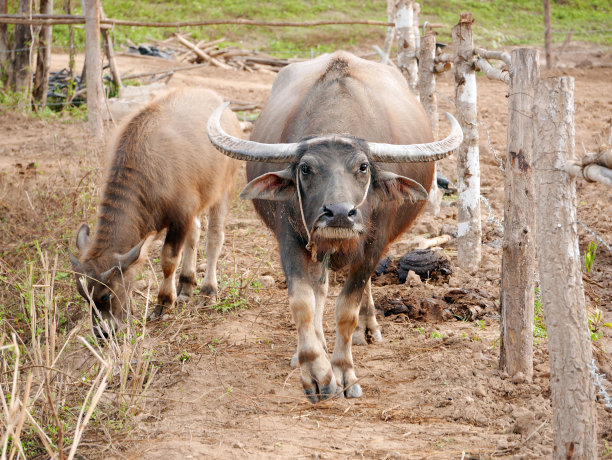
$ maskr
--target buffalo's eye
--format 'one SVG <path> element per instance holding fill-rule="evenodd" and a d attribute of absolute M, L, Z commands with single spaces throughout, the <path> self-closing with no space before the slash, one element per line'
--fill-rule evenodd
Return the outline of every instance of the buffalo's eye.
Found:
<path fill-rule="evenodd" d="M 359 171 L 363 173 L 366 173 L 368 171 L 369 165 L 368 163 L 362 163 L 360 166 Z"/>
<path fill-rule="evenodd" d="M 303 175 L 307 175 L 311 173 L 312 172 L 310 167 L 306 164 L 302 164 L 300 167 L 300 170 Z"/>
<path fill-rule="evenodd" d="M 109 293 L 108 293 L 104 295 L 100 298 L 100 301 L 105 303 L 109 301 L 110 299 L 111 294 Z"/>

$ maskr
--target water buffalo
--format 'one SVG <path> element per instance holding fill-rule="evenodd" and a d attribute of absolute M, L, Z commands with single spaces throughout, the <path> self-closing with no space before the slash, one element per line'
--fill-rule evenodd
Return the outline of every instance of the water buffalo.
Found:
<path fill-rule="evenodd" d="M 455 119 L 447 115 L 452 126 L 451 134 L 443 141 L 434 141 L 428 117 L 399 72 L 391 67 L 364 60 L 345 52 L 336 52 L 310 61 L 289 65 L 278 74 L 266 105 L 255 125 L 250 141 L 238 139 L 224 132 L 218 121 L 223 105 L 209 119 L 207 130 L 212 143 L 227 156 L 247 161 L 248 184 L 241 193 L 241 198 L 252 199 L 256 210 L 277 238 L 289 292 L 289 302 L 298 335 L 297 353 L 304 391 L 310 401 L 315 402 L 341 390 L 348 397 L 359 397 L 363 393 L 355 375 L 350 339 L 355 329 L 364 338 L 367 329 L 379 338 L 379 327 L 376 322 L 369 278 L 388 245 L 410 226 L 423 206 L 433 179 L 434 163 L 458 147 L 463 137 L 460 127 Z M 328 289 L 327 267 L 336 270 L 344 267 L 349 274 L 335 305 L 336 337 L 331 360 L 328 356 L 322 325 L 323 308 Z"/>
<path fill-rule="evenodd" d="M 123 124 L 115 140 L 108 163 L 102 195 L 98 210 L 95 234 L 90 239 L 90 228 L 84 223 L 77 232 L 76 243 L 80 257 L 71 256 L 78 290 L 83 297 L 92 299 L 102 318 L 113 322 L 124 317 L 129 285 L 139 261 L 146 251 L 143 247 L 160 231 L 167 229 L 161 256 L 161 265 L 164 277 L 153 317 L 161 315 L 164 307 L 171 306 L 177 297 L 175 274 L 182 251 L 183 263 L 178 285 L 178 294 L 182 297 L 191 297 L 196 281 L 196 257 L 201 228 L 199 216 L 204 209 L 209 213 L 206 249 L 207 261 L 206 272 L 201 288 L 201 293 L 217 296 L 216 264 L 224 241 L 224 221 L 232 195 L 234 180 L 239 162 L 220 154 L 212 146 L 202 128 L 212 112 L 223 101 L 216 93 L 207 90 L 191 89 L 170 92 L 137 111 Z M 230 110 L 223 112 L 223 126 L 236 136 L 241 132 L 238 120 Z"/>

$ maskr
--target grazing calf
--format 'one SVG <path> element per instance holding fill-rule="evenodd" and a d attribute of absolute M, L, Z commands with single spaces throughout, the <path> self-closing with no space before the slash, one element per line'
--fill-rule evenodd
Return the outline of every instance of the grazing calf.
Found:
<path fill-rule="evenodd" d="M 206 249 L 207 266 L 200 293 L 213 296 L 217 294 L 216 265 L 224 239 L 224 221 L 232 195 L 235 176 L 239 163 L 217 152 L 207 138 L 204 128 L 209 115 L 223 101 L 216 93 L 207 90 L 191 89 L 170 92 L 142 108 L 128 119 L 120 130 L 109 158 L 102 198 L 98 210 L 96 231 L 90 239 L 90 228 L 84 223 L 77 232 L 76 243 L 80 257 L 71 256 L 78 290 L 82 296 L 93 300 L 103 319 L 119 320 L 124 317 L 129 285 L 139 261 L 143 259 L 148 241 L 161 231 L 167 229 L 161 256 L 163 279 L 153 317 L 161 315 L 164 308 L 173 304 L 179 294 L 182 299 L 191 296 L 196 282 L 196 257 L 201 228 L 199 216 L 204 209 L 209 213 Z M 238 119 L 227 109 L 222 120 L 224 127 L 237 135 L 241 132 Z M 174 276 L 183 251 L 183 264 L 177 290 Z"/>
<path fill-rule="evenodd" d="M 451 116 L 451 134 L 441 141 L 434 141 L 428 117 L 399 72 L 391 67 L 364 60 L 345 52 L 336 52 L 313 60 L 289 65 L 279 72 L 266 105 L 256 123 L 250 141 L 236 139 L 224 132 L 216 110 L 207 125 L 210 138 L 218 149 L 231 157 L 247 161 L 247 177 L 250 182 L 242 192 L 241 197 L 252 199 L 256 210 L 277 238 L 289 292 L 289 304 L 297 329 L 298 340 L 297 355 L 304 392 L 312 403 L 341 391 L 348 397 L 359 397 L 363 393 L 355 375 L 351 346 L 354 332 L 359 332 L 359 341 L 364 341 L 367 330 L 380 341 L 380 330 L 375 318 L 370 277 L 389 244 L 398 237 L 413 223 L 423 206 L 434 175 L 434 162 L 446 156 L 460 145 L 463 137 L 459 124 Z M 336 301 L 336 337 L 333 353 L 329 358 L 322 325 L 323 308 L 328 289 L 328 267 L 335 271 L 346 267 L 347 279 Z"/>

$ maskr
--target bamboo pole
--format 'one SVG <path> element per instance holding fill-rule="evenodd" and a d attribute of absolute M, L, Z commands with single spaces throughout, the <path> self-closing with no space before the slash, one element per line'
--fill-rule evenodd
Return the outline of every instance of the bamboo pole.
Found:
<path fill-rule="evenodd" d="M 395 32 L 395 26 L 388 26 L 382 50 L 383 55 L 381 63 L 386 64 L 389 56 L 394 38 Z M 395 17 L 395 0 L 387 0 L 387 18 L 389 22 L 393 22 Z"/>
<path fill-rule="evenodd" d="M 457 117 L 463 129 L 464 139 L 458 151 L 457 158 L 458 206 L 458 230 L 457 234 L 458 246 L 458 262 L 461 268 L 470 273 L 478 272 L 481 260 L 481 241 L 482 237 L 480 203 L 480 175 L 477 120 L 477 97 L 476 76 L 472 63 L 474 52 L 472 30 L 473 21 L 471 13 L 461 13 L 460 22 L 452 28 L 453 45 L 456 52 L 455 61 L 455 98 Z"/>
<path fill-rule="evenodd" d="M 500 369 L 508 373 L 514 381 L 531 381 L 533 376 L 533 338 L 535 247 L 535 216 L 534 189 L 532 163 L 532 152 L 535 133 L 531 113 L 535 90 L 539 78 L 538 53 L 535 49 L 522 48 L 513 50 L 511 54 L 512 62 L 510 78 L 508 113 L 507 148 L 505 162 L 504 234 L 503 243 L 500 302 L 501 309 L 500 342 Z"/>
<path fill-rule="evenodd" d="M 100 50 L 100 0 L 84 0 L 85 13 L 87 18 L 86 27 L 86 54 L 85 65 L 86 69 L 87 91 L 88 126 L 90 133 L 96 140 L 101 141 L 104 134 L 102 110 L 103 110 L 103 100 L 104 96 L 103 92 L 101 59 Z"/>
<path fill-rule="evenodd" d="M 542 300 L 548 337 L 548 347 L 551 373 L 550 382 L 553 413 L 553 459 L 597 459 L 597 427 L 594 386 L 588 365 L 592 362 L 592 352 L 586 314 L 580 255 L 578 244 L 575 181 L 563 170 L 563 165 L 574 158 L 574 77 L 560 77 L 542 80 L 536 90 L 533 112 L 537 134 L 534 145 L 534 162 L 536 183 L 538 262 Z"/>
<path fill-rule="evenodd" d="M 396 22 L 398 57 L 398 66 L 412 90 L 416 91 L 418 75 L 418 68 L 416 56 L 416 44 L 414 30 L 414 12 L 412 0 L 399 0 L 397 4 L 396 13 Z"/>
<path fill-rule="evenodd" d="M 48 89 L 49 89 L 49 69 L 51 56 L 52 38 L 52 26 L 43 26 L 39 32 L 38 41 L 38 47 L 36 69 L 33 92 L 34 106 L 42 108 L 46 105 Z M 42 14 L 51 14 L 53 11 L 53 0 L 40 0 L 40 10 Z"/>

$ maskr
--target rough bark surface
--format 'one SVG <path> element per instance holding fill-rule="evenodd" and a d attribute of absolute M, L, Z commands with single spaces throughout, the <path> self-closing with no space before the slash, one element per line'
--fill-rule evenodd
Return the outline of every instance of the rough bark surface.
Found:
<path fill-rule="evenodd" d="M 100 46 L 100 0 L 84 0 L 86 21 L 86 58 L 85 63 L 86 69 L 87 91 L 88 127 L 91 135 L 100 141 L 103 137 L 103 95 L 102 72 Z"/>
<path fill-rule="evenodd" d="M 482 236 L 480 204 L 480 173 L 478 139 L 476 75 L 472 64 L 473 56 L 473 38 L 472 29 L 473 21 L 471 13 L 462 13 L 459 23 L 453 28 L 452 33 L 453 46 L 456 51 L 455 64 L 455 100 L 458 120 L 462 127 L 464 135 L 464 139 L 458 151 L 457 158 L 458 204 L 458 262 L 461 268 L 470 273 L 475 273 L 479 268 L 481 260 L 481 240 Z"/>
<path fill-rule="evenodd" d="M 414 31 L 414 9 L 412 0 L 398 0 L 395 19 L 397 36 L 398 58 L 398 66 L 411 88 L 416 91 L 418 75 L 418 70 L 416 50 L 416 41 Z"/>
<path fill-rule="evenodd" d="M 550 380 L 553 411 L 553 458 L 558 459 L 597 459 L 595 391 L 588 366 L 592 359 L 592 352 L 587 323 L 577 228 L 575 180 L 564 171 L 564 163 L 574 158 L 574 77 L 544 79 L 537 87 L 533 112 L 537 134 L 534 145 L 534 164 L 536 175 L 537 229 L 538 261 L 542 299 L 547 331 L 551 375 Z"/>
<path fill-rule="evenodd" d="M 507 148 L 505 162 L 504 228 L 500 301 L 501 311 L 500 369 L 505 371 L 516 380 L 521 380 L 519 373 L 529 382 L 533 376 L 533 327 L 534 305 L 535 243 L 535 196 L 532 165 L 534 134 L 533 119 L 531 115 L 535 90 L 539 78 L 538 57 L 538 50 L 522 48 L 513 50 L 511 56 L 510 82 L 508 110 Z"/>
<path fill-rule="evenodd" d="M 40 30 L 38 38 L 37 57 L 35 78 L 34 83 L 33 96 L 35 105 L 43 108 L 46 104 L 49 85 L 49 65 L 51 56 L 52 36 L 52 26 L 42 26 Z M 53 14 L 53 0 L 40 0 L 40 14 Z"/>
<path fill-rule="evenodd" d="M 29 93 L 31 88 L 32 74 L 30 59 L 30 52 L 32 37 L 30 25 L 16 25 L 14 29 L 14 49 L 12 66 L 11 87 L 14 91 L 19 92 Z M 27 16 L 31 14 L 31 0 L 20 0 L 19 9 L 19 14 Z"/>

